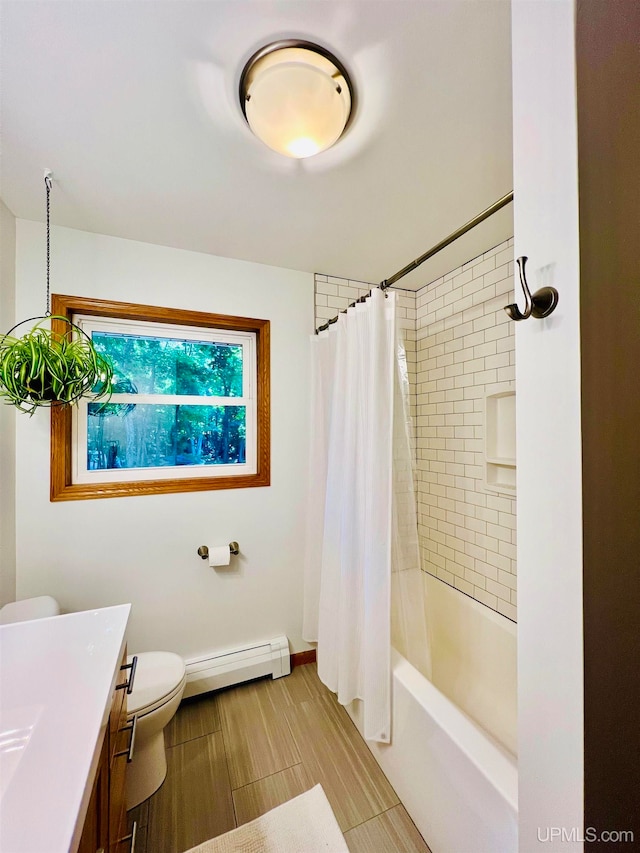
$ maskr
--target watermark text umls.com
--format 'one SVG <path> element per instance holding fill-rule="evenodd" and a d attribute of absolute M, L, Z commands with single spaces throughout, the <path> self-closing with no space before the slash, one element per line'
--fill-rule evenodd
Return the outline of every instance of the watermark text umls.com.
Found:
<path fill-rule="evenodd" d="M 581 827 L 537 827 L 537 840 L 543 843 L 557 841 L 565 843 L 575 842 L 582 843 L 596 842 L 611 843 L 634 843 L 634 832 L 630 830 L 604 830 L 600 831 L 593 827 L 586 827 L 583 834 Z"/>

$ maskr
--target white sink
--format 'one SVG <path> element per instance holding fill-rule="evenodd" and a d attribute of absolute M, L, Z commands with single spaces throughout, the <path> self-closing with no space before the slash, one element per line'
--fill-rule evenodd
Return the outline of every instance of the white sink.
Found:
<path fill-rule="evenodd" d="M 110 709 L 110 702 L 124 648 L 130 604 L 0 626 L 0 842 L 0 851 L 8 853 L 66 853 L 77 848 Z"/>

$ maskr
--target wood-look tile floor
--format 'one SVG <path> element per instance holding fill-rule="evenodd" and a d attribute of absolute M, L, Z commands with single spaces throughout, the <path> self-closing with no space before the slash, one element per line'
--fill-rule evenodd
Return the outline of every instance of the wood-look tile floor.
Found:
<path fill-rule="evenodd" d="M 346 712 L 317 677 L 315 664 L 295 667 L 289 676 L 274 680 L 264 679 L 184 701 L 165 733 L 168 769 L 164 784 L 151 798 L 129 813 L 130 822 L 137 821 L 136 853 L 182 853 L 195 845 L 252 820 L 321 782 L 351 853 L 430 853 L 428 848 Z"/>

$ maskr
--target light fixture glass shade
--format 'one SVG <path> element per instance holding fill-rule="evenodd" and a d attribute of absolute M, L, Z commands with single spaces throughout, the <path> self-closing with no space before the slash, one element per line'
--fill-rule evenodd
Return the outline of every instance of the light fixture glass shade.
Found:
<path fill-rule="evenodd" d="M 308 47 L 274 45 L 264 49 L 251 59 L 245 68 L 241 81 L 240 97 L 246 118 L 252 130 L 267 146 L 286 156 L 299 159 L 311 156 L 327 149 L 340 138 L 350 118 L 352 102 L 350 85 L 346 73 L 332 56 L 318 53 Z"/>

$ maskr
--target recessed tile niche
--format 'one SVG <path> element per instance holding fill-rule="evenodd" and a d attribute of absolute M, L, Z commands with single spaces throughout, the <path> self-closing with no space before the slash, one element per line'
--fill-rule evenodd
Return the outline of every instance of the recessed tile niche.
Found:
<path fill-rule="evenodd" d="M 515 389 L 510 387 L 498 393 L 485 396 L 485 484 L 487 491 L 514 496 L 516 487 L 516 426 Z"/>

